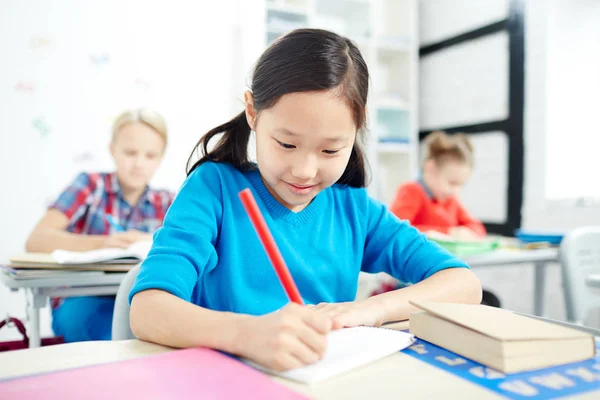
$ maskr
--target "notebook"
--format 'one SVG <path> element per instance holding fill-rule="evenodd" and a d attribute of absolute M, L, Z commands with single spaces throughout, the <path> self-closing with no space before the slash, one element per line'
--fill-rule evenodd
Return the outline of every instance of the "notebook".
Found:
<path fill-rule="evenodd" d="M 328 345 L 326 353 L 323 359 L 314 364 L 283 372 L 269 370 L 248 360 L 243 360 L 250 365 L 265 372 L 303 383 L 315 383 L 351 370 L 397 352 L 411 345 L 415 339 L 413 335 L 405 332 L 385 328 L 363 327 L 353 327 L 330 332 L 328 336 Z"/>
<path fill-rule="evenodd" d="M 525 243 L 539 243 L 543 242 L 548 243 L 552 245 L 559 245 L 564 237 L 564 233 L 551 232 L 535 231 L 531 231 L 520 229 L 515 230 L 515 236 L 520 242 Z"/>
<path fill-rule="evenodd" d="M 112 273 L 127 272 L 134 267 L 138 263 L 120 263 L 108 262 L 88 264 L 62 264 L 52 263 L 49 261 L 48 263 L 32 262 L 28 263 L 22 262 L 4 264 L 0 264 L 3 267 L 7 267 L 13 270 L 20 271 L 28 270 L 33 271 L 52 271 L 53 273 L 47 275 L 54 277 L 58 276 L 53 272 L 68 272 L 72 274 L 77 273 L 80 277 L 79 272 L 83 271 L 106 272 Z M 42 256 L 49 258 L 50 254 L 42 254 Z"/>
<path fill-rule="evenodd" d="M 9 259 L 12 264 L 49 264 L 72 265 L 78 265 L 102 263 L 136 264 L 145 259 L 151 247 L 152 242 L 148 241 L 136 242 L 126 249 L 118 248 L 109 248 L 80 252 L 61 250 L 56 250 L 50 254 L 42 253 L 28 253 L 13 257 Z"/>
<path fill-rule="evenodd" d="M 12 279 L 17 280 L 38 279 L 39 278 L 75 276 L 79 277 L 84 276 L 101 276 L 104 271 L 78 271 L 64 270 L 42 269 L 21 269 L 12 267 L 8 265 L 0 265 L 0 272 L 10 276 Z"/>
<path fill-rule="evenodd" d="M 428 238 L 455 255 L 460 256 L 468 256 L 488 253 L 498 249 L 500 244 L 498 239 L 494 238 L 474 238 L 470 240 L 456 239 L 449 235 L 433 231 L 426 232 Z"/>
<path fill-rule="evenodd" d="M 227 355 L 205 348 L 194 348 L 169 352 L 136 359 L 32 376 L 0 382 L 0 391 L 2 400 L 25 399 L 70 400 L 80 399 L 95 400 L 111 398 L 144 399 L 244 399 L 250 397 L 260 399 L 306 399 L 306 397 L 274 381 L 270 378 Z"/>

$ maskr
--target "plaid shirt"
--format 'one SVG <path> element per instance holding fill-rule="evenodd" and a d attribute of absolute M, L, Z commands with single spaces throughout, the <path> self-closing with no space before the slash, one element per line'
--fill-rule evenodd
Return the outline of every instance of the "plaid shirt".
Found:
<path fill-rule="evenodd" d="M 166 211 L 173 201 L 174 194 L 164 190 L 155 190 L 147 187 L 137 204 L 132 206 L 124 199 L 122 191 L 115 173 L 80 173 L 50 207 L 58 210 L 65 214 L 70 222 L 66 230 L 73 233 L 84 234 L 107 235 L 115 232 L 108 221 L 105 215 L 111 215 L 114 221 L 120 225 L 124 230 L 134 229 L 149 233 L 153 233 L 156 229 L 162 225 Z"/>
<path fill-rule="evenodd" d="M 124 230 L 135 229 L 148 233 L 152 233 L 162 225 L 166 211 L 174 200 L 174 194 L 164 190 L 154 190 L 147 187 L 137 204 L 133 207 L 124 199 L 122 191 L 115 173 L 80 173 L 50 207 L 58 210 L 65 214 L 69 220 L 67 231 L 79 234 L 107 235 L 115 232 L 105 216 L 110 215 Z M 62 298 L 52 298 L 51 303 L 52 308 L 57 308 L 62 302 Z"/>

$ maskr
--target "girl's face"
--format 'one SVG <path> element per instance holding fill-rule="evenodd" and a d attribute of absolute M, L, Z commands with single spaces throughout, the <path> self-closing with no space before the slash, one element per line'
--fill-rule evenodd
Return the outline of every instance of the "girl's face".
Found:
<path fill-rule="evenodd" d="M 256 133 L 256 153 L 258 166 L 263 180 L 269 191 L 282 205 L 295 212 L 301 211 L 312 201 L 319 192 L 332 185 L 341 177 L 348 163 L 355 140 L 357 130 L 350 107 L 341 99 L 329 91 L 316 91 L 286 94 L 272 107 L 262 111 L 258 117 L 254 110 L 251 92 L 246 92 L 246 114 L 249 124 Z"/>
<path fill-rule="evenodd" d="M 456 160 L 446 160 L 440 165 L 433 160 L 427 160 L 424 166 L 424 177 L 425 183 L 437 201 L 443 202 L 453 197 L 457 196 L 460 190 L 468 181 L 471 175 L 471 168 L 467 163 Z"/>
<path fill-rule="evenodd" d="M 122 187 L 127 190 L 143 190 L 151 179 L 159 165 L 163 156 L 165 145 L 164 141 L 160 135 L 152 128 L 142 123 L 129 123 L 121 128 L 114 138 L 110 146 L 110 151 L 116 165 L 117 176 Z"/>

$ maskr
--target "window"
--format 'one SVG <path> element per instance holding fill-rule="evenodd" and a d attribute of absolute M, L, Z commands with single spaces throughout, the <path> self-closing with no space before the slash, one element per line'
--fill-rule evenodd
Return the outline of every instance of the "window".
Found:
<path fill-rule="evenodd" d="M 569 1 L 551 0 L 549 6 L 548 40 L 547 45 L 547 68 L 546 138 L 545 143 L 546 157 L 545 180 L 546 198 L 550 200 L 594 198 L 600 199 L 600 49 L 600 1 L 578 0 Z"/>

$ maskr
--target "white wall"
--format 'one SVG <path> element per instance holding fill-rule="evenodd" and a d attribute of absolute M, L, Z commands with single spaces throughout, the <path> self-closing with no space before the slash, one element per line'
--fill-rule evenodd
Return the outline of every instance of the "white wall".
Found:
<path fill-rule="evenodd" d="M 194 145 L 202 134 L 243 109 L 240 103 L 252 63 L 263 48 L 264 0 L 247 1 L 233 0 L 212 2 L 121 0 L 108 0 L 101 2 L 26 0 L 0 0 L 0 48 L 2 55 L 0 66 L 0 188 L 0 208 L 3 212 L 0 233 L 0 261 L 22 251 L 27 236 L 48 205 L 79 170 L 109 170 L 113 167 L 107 152 L 112 118 L 125 108 L 147 106 L 154 108 L 166 117 L 169 128 L 169 145 L 165 158 L 152 184 L 176 191 L 185 177 L 185 163 Z M 0 319 L 8 314 L 25 319 L 25 298 L 22 292 L 14 293 L 0 286 Z M 49 311 L 46 307 L 41 322 L 43 334 L 50 335 Z M 18 336 L 14 330 L 2 329 L 0 339 Z"/>
<path fill-rule="evenodd" d="M 419 101 L 420 130 L 428 130 L 502 120 L 508 116 L 508 88 L 509 68 L 508 34 L 503 31 L 460 43 L 424 56 L 420 61 L 420 86 Z M 475 168 L 473 176 L 460 195 L 466 207 L 476 216 L 488 222 L 502 223 L 506 222 L 508 149 L 506 133 L 498 131 L 479 134 L 472 137 L 475 153 Z M 457 1 L 421 0 L 420 5 L 421 46 L 446 39 L 505 19 L 508 15 L 508 0 L 461 0 Z"/>
<path fill-rule="evenodd" d="M 562 35 L 586 44 L 586 54 L 600 54 L 597 38 L 585 35 L 573 26 L 587 21 L 587 28 L 600 26 L 600 16 L 597 11 L 591 13 L 590 5 L 600 5 L 595 0 L 549 0 L 530 0 L 526 2 L 525 39 L 525 123 L 524 130 L 525 152 L 524 196 L 522 213 L 523 219 L 522 224 L 525 228 L 566 232 L 578 226 L 600 225 L 600 209 L 596 207 L 576 207 L 574 201 L 556 201 L 548 200 L 546 189 L 546 177 L 549 172 L 549 162 L 566 169 L 571 165 L 565 157 L 553 157 L 548 151 L 547 143 L 553 132 L 554 120 L 566 118 L 572 121 L 578 118 L 594 120 L 597 113 L 582 115 L 578 111 L 576 117 L 557 109 L 552 110 L 549 104 L 577 102 L 580 94 L 590 90 L 586 83 L 580 81 L 580 70 L 572 69 L 556 75 L 557 62 L 561 65 L 578 62 L 562 60 L 568 53 L 560 54 L 562 39 L 555 40 Z M 498 291 L 508 308 L 531 313 L 533 270 L 529 268 L 498 268 L 480 274 L 483 282 Z M 565 318 L 563 291 L 558 265 L 552 265 L 547 280 L 545 302 L 547 314 L 554 318 Z M 560 138 L 569 138 L 569 145 L 574 145 L 581 149 L 588 146 L 593 148 L 595 144 L 593 134 L 586 135 L 579 141 L 575 140 L 574 135 L 570 130 L 558 133 Z M 572 87 L 581 90 L 578 96 L 561 97 L 556 91 L 558 81 L 574 83 Z M 599 327 L 598 313 L 592 313 L 587 320 L 587 324 Z M 572 20 L 573 14 L 580 15 L 584 10 L 587 15 L 583 20 L 578 19 Z M 564 30 L 566 22 L 568 28 L 581 33 L 574 36 Z M 572 173 L 570 179 L 577 180 L 581 178 L 578 173 Z M 588 184 L 598 186 L 592 179 Z M 557 18 L 563 21 L 557 24 Z M 586 161 L 593 162 L 593 158 Z"/>
<path fill-rule="evenodd" d="M 556 146 L 567 144 L 578 149 L 588 146 L 594 151 L 598 148 L 596 140 L 599 125 L 596 121 L 598 85 L 590 85 L 598 80 L 598 30 L 600 26 L 599 2 L 592 0 L 565 1 L 561 0 L 530 0 L 525 3 L 525 107 L 524 114 L 525 172 L 523 210 L 523 226 L 527 228 L 566 231 L 575 227 L 590 224 L 600 224 L 600 209 L 596 207 L 575 207 L 573 201 L 551 201 L 547 199 L 546 175 L 554 168 L 569 168 L 566 158 L 552 155 L 552 144 L 548 153 L 548 144 L 554 142 Z M 504 267 L 482 268 L 475 270 L 485 286 L 500 295 L 504 307 L 524 312 L 532 312 L 533 286 L 533 267 L 525 265 L 518 267 Z M 461 21 L 458 26 L 478 26 L 475 21 L 493 21 L 501 8 L 496 2 L 485 11 L 478 0 L 461 0 L 456 8 L 449 7 L 435 11 L 441 0 L 421 0 L 421 8 L 431 12 L 421 15 L 420 27 L 426 31 L 424 42 L 429 37 L 440 39 L 443 32 L 461 33 L 460 29 L 447 27 L 447 23 L 440 23 L 435 15 L 443 15 L 446 21 Z M 553 265 L 548 272 L 545 302 L 547 314 L 555 318 L 565 318 L 560 275 L 558 265 Z M 571 173 L 568 179 L 579 180 L 583 171 L 598 171 L 592 166 L 596 156 L 584 159 L 590 163 L 581 171 Z M 497 194 L 479 190 L 477 201 L 484 204 L 496 201 Z M 579 141 L 573 140 L 576 132 L 586 132 Z M 587 178 L 586 183 L 598 187 L 596 179 Z M 463 14 L 470 9 L 478 11 L 467 18 Z M 592 62 L 595 67 L 581 67 L 582 62 Z M 473 206 L 475 215 L 485 216 Z M 480 168 L 484 160 L 480 160 L 475 168 Z M 429 79 L 422 71 L 421 80 Z M 592 315 L 590 323 L 597 325 Z M 580 107 L 582 100 L 588 103 Z M 577 26 L 585 22 L 585 27 Z"/>
<path fill-rule="evenodd" d="M 591 197 L 600 198 L 600 185 L 590 183 L 596 180 L 600 164 L 600 160 L 597 156 L 600 143 L 600 126 L 597 113 L 600 108 L 600 47 L 600 2 L 592 0 L 576 0 L 568 2 L 552 0 L 548 17 L 547 88 L 547 120 L 546 151 L 547 155 L 546 172 L 546 196 L 550 199 L 560 199 L 578 197 Z M 580 175 L 582 179 L 572 179 L 575 174 Z"/>
<path fill-rule="evenodd" d="M 447 38 L 478 28 L 482 26 L 502 20 L 508 13 L 508 0 L 420 0 L 420 16 L 421 20 L 420 29 L 420 42 L 422 46 L 434 43 Z"/>
<path fill-rule="evenodd" d="M 432 130 L 452 126 L 458 126 L 506 119 L 508 115 L 508 34 L 503 31 L 447 48 L 421 58 L 420 65 L 420 73 L 429 78 L 421 80 L 420 89 L 420 129 Z"/>
<path fill-rule="evenodd" d="M 523 226 L 534 229 L 569 230 L 581 225 L 600 225 L 600 207 L 598 202 L 577 201 L 572 198 L 591 196 L 598 193 L 597 175 L 598 165 L 597 149 L 600 142 L 600 126 L 597 121 L 600 99 L 597 94 L 600 89 L 598 70 L 600 70 L 600 3 L 593 0 L 575 0 L 567 2 L 558 0 L 533 0 L 528 3 L 526 78 L 525 150 L 526 162 L 523 213 Z"/>

